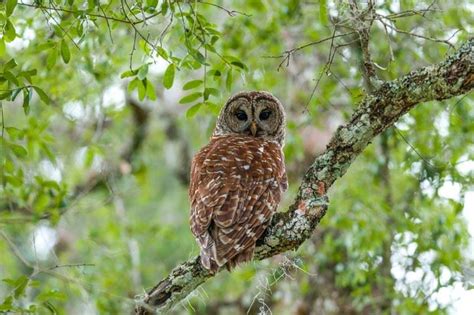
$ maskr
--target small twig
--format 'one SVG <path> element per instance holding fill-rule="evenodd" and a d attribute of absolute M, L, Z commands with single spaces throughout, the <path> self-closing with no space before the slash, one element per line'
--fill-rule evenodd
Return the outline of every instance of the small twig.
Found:
<path fill-rule="evenodd" d="M 135 19 L 139 20 L 139 19 L 136 14 L 135 14 L 130 6 L 127 1 L 128 0 L 121 0 L 122 6 L 124 2 L 125 3 L 127 7 L 129 12 L 132 14 Z"/>
<path fill-rule="evenodd" d="M 370 35 L 370 30 L 375 18 L 374 14 L 375 10 L 373 1 L 368 1 L 367 9 L 360 11 L 355 0 L 351 0 L 350 3 L 351 13 L 353 20 L 353 27 L 357 30 L 359 41 L 359 46 L 362 57 L 361 62 L 362 75 L 367 93 L 372 93 L 374 89 L 374 81 L 377 81 L 377 75 L 372 61 L 369 47 Z"/>
<path fill-rule="evenodd" d="M 431 7 L 435 4 L 437 0 L 433 0 L 429 6 L 428 5 L 427 9 L 423 10 L 426 12 L 423 12 L 422 16 L 424 17 L 427 12 L 431 11 Z M 437 10 L 432 10 L 435 11 Z M 441 11 L 440 9 L 439 11 Z"/>
<path fill-rule="evenodd" d="M 393 50 L 392 43 L 387 27 L 384 23 L 383 25 L 388 42 L 390 55 L 390 62 L 394 61 L 395 59 Z"/>
<path fill-rule="evenodd" d="M 159 40 L 160 44 L 160 46 L 163 46 L 163 39 L 171 25 L 172 25 L 174 17 L 174 13 L 172 10 L 170 14 L 170 18 L 169 22 L 160 34 Z"/>
<path fill-rule="evenodd" d="M 121 0 L 121 8 L 124 15 L 129 22 L 129 23 L 132 27 L 138 36 L 139 36 L 146 42 L 144 43 L 148 44 L 151 48 L 152 49 L 150 53 L 151 56 L 156 49 L 156 46 L 152 43 L 149 41 L 148 37 L 149 35 L 146 37 L 139 31 L 135 25 L 128 16 L 125 10 L 125 6 L 126 6 L 130 13 L 134 14 L 133 13 L 131 10 L 131 9 L 126 0 Z"/>
<path fill-rule="evenodd" d="M 464 95 L 451 107 L 450 111 L 449 109 L 449 114 L 453 114 L 452 113 L 458 105 L 459 104 L 469 95 L 473 93 L 468 93 Z"/>
<path fill-rule="evenodd" d="M 105 14 L 104 10 L 101 5 L 99 5 L 99 9 L 101 10 L 104 15 L 106 21 L 107 29 L 108 27 L 109 36 L 111 40 L 112 44 L 113 42 L 114 44 L 112 34 L 111 27 L 109 23 L 109 19 Z"/>
<path fill-rule="evenodd" d="M 185 22 L 183 15 L 183 12 L 179 3 L 179 0 L 176 4 L 178 8 L 180 15 L 180 19 L 179 19 L 182 25 L 184 37 L 186 44 L 186 50 L 187 54 L 182 60 L 186 59 L 188 57 L 189 53 L 189 51 L 188 47 L 190 46 L 189 39 L 187 34 L 187 30 Z"/>
<path fill-rule="evenodd" d="M 434 169 L 438 169 L 437 167 L 433 165 L 433 164 L 420 154 L 418 150 L 411 144 L 408 141 L 400 131 L 397 127 L 394 128 L 397 133 L 410 148 L 428 165 Z"/>
<path fill-rule="evenodd" d="M 5 142 L 4 138 L 5 126 L 4 112 L 3 103 L 4 102 L 0 101 L 0 109 L 2 121 L 1 138 L 1 142 L 2 154 L 0 155 L 1 161 L 0 159 L 1 167 L 1 172 L 0 177 L 1 175 L 1 181 L 3 188 L 4 190 L 6 185 L 6 180 L 4 172 L 4 168 L 6 161 L 4 158 L 5 151 Z"/>
<path fill-rule="evenodd" d="M 199 3 L 208 5 L 216 7 L 224 11 L 231 17 L 233 17 L 237 15 L 237 14 L 242 15 L 247 17 L 251 17 L 252 15 L 239 11 L 226 9 L 226 8 L 217 4 L 207 2 L 203 1 L 197 1 L 197 3 Z"/>
<path fill-rule="evenodd" d="M 309 97 L 304 108 L 303 112 L 307 112 L 310 113 L 308 109 L 311 101 L 314 96 L 315 93 L 318 88 L 324 74 L 328 74 L 330 70 L 335 56 L 339 48 L 347 46 L 353 44 L 355 41 L 348 42 L 343 44 L 340 44 L 335 46 L 334 44 L 334 40 L 332 40 L 331 43 L 329 55 L 327 60 L 325 64 L 319 73 L 318 77 Z"/>
<path fill-rule="evenodd" d="M 342 85 L 345 90 L 350 94 L 348 95 L 354 96 L 352 92 L 349 87 L 345 84 L 341 78 L 333 72 L 332 71 L 331 76 L 335 78 L 338 83 Z"/>
<path fill-rule="evenodd" d="M 35 269 L 33 265 L 23 256 L 17 246 L 11 240 L 6 234 L 3 230 L 0 230 L 0 236 L 5 240 L 12 251 L 17 258 L 27 267 L 33 269 Z"/>
<path fill-rule="evenodd" d="M 62 268 L 67 268 L 84 267 L 93 267 L 97 265 L 90 263 L 82 263 L 80 264 L 70 264 L 56 265 L 48 268 L 47 270 L 52 270 Z"/>
<path fill-rule="evenodd" d="M 138 25 L 139 24 L 144 23 L 149 20 L 161 14 L 162 12 L 161 10 L 157 12 L 150 15 L 145 18 L 144 18 L 141 20 L 133 22 L 134 25 Z"/>
<path fill-rule="evenodd" d="M 449 42 L 449 40 L 439 39 L 434 38 L 422 35 L 408 31 L 402 30 L 388 23 L 383 20 L 385 17 L 381 15 L 377 14 L 376 13 L 377 19 L 377 20 L 381 22 L 382 24 L 396 32 L 399 33 L 415 37 L 434 42 L 442 43 L 447 45 L 451 48 L 454 48 L 454 45 Z"/>
<path fill-rule="evenodd" d="M 42 9 L 42 11 L 44 14 L 49 16 L 55 23 L 58 28 L 64 33 L 64 37 L 65 36 L 70 39 L 70 40 L 77 49 L 80 50 L 80 48 L 77 43 L 76 43 L 72 37 L 61 25 L 56 19 L 48 10 Z M 54 8 L 51 8 L 51 10 L 56 11 Z"/>
<path fill-rule="evenodd" d="M 114 16 L 107 16 L 103 11 L 103 15 L 99 14 L 90 13 L 82 10 L 72 10 L 59 7 L 54 8 L 46 6 L 41 5 L 24 3 L 21 2 L 17 4 L 19 5 L 34 8 L 39 9 L 59 11 L 75 14 L 81 14 L 87 16 L 105 19 L 127 24 L 131 23 L 135 25 L 142 23 L 162 13 L 161 12 L 161 11 L 155 13 L 143 19 L 138 21 L 132 22 L 131 21 L 113 17 Z"/>
<path fill-rule="evenodd" d="M 331 40 L 332 41 L 336 38 L 347 36 L 355 33 L 355 31 L 352 31 L 347 33 L 335 35 L 335 32 L 333 32 L 333 35 L 325 38 L 296 47 L 289 50 L 284 51 L 283 54 L 275 56 L 264 56 L 264 58 L 283 58 L 283 59 L 279 65 L 278 68 L 278 71 L 286 61 L 288 66 L 289 59 L 291 55 L 298 51 L 306 48 L 312 46 Z"/>
<path fill-rule="evenodd" d="M 129 55 L 130 55 L 129 60 L 129 67 L 132 72 L 133 70 L 133 56 L 136 49 L 137 32 L 135 30 L 134 35 L 134 37 L 132 49 Z"/>
<path fill-rule="evenodd" d="M 426 9 L 414 10 L 410 10 L 402 11 L 400 12 L 387 15 L 384 15 L 385 18 L 392 20 L 392 19 L 396 19 L 408 17 L 416 15 L 420 16 L 425 17 L 426 14 L 432 12 L 438 12 L 441 10 L 432 9 L 428 8 Z"/>

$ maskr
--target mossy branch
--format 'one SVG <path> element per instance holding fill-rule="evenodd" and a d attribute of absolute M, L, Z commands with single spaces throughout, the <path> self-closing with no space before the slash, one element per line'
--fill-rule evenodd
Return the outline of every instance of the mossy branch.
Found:
<path fill-rule="evenodd" d="M 261 260 L 289 250 L 295 250 L 309 237 L 326 212 L 328 204 L 326 193 L 336 180 L 343 176 L 356 157 L 361 153 L 376 136 L 391 126 L 403 115 L 420 103 L 436 100 L 443 100 L 470 92 L 474 87 L 474 39 L 470 39 L 441 63 L 416 70 L 396 80 L 383 83 L 359 103 L 349 122 L 339 127 L 324 152 L 318 156 L 304 177 L 294 202 L 287 212 L 276 214 L 269 228 L 257 244 L 254 259 Z M 201 266 L 198 256 L 177 266 L 166 278 L 162 280 L 137 302 L 136 314 L 152 314 L 158 311 L 163 312 L 169 310 L 205 281 L 214 276 Z"/>

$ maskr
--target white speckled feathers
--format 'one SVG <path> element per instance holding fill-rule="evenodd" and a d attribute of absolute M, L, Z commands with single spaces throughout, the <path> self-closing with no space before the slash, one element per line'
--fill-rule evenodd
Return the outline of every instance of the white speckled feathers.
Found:
<path fill-rule="evenodd" d="M 276 142 L 257 137 L 242 136 L 235 135 L 214 136 L 208 145 L 203 148 L 194 157 L 191 170 L 191 180 L 189 192 L 191 204 L 191 213 L 190 217 L 191 229 L 201 248 L 201 262 L 207 269 L 215 271 L 221 266 L 226 265 L 229 269 L 241 262 L 247 261 L 252 258 L 256 240 L 262 235 L 269 223 L 280 201 L 282 192 L 287 188 L 287 180 L 283 156 L 280 145 Z"/>

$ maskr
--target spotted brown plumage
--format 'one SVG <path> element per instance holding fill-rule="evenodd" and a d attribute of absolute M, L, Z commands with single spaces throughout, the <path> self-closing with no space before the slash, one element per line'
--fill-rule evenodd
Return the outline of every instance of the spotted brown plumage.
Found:
<path fill-rule="evenodd" d="M 213 137 L 208 145 L 203 148 L 195 157 L 192 164 L 190 193 L 191 207 L 191 229 L 202 248 L 201 257 L 203 265 L 208 269 L 214 269 L 227 263 L 232 267 L 239 262 L 251 259 L 255 242 L 263 233 L 267 226 L 281 199 L 281 193 L 286 187 L 286 176 L 281 149 L 277 143 L 253 137 L 228 135 L 224 136 Z"/>
<path fill-rule="evenodd" d="M 191 205 L 190 223 L 192 232 L 201 248 L 201 262 L 204 267 L 213 272 L 224 265 L 229 269 L 242 262 L 251 260 L 256 242 L 266 229 L 281 199 L 282 193 L 287 189 L 287 179 L 281 145 L 284 133 L 279 129 L 284 127 L 284 112 L 280 118 L 274 120 L 282 126 L 273 129 L 263 125 L 258 127 L 258 118 L 246 117 L 257 121 L 247 121 L 248 127 L 235 125 L 242 130 L 219 133 L 219 122 L 224 119 L 226 124 L 232 118 L 226 117 L 229 108 L 232 108 L 231 115 L 238 111 L 246 110 L 248 116 L 257 115 L 259 110 L 258 102 L 253 102 L 263 95 L 266 101 L 262 103 L 265 108 L 260 110 L 282 110 L 281 103 L 268 93 L 253 92 L 247 94 L 237 107 L 231 104 L 233 100 L 239 99 L 238 94 L 229 100 L 224 107 L 218 120 L 218 125 L 210 142 L 197 153 L 193 160 L 189 193 Z M 254 131 L 248 131 L 253 122 Z M 238 118 L 244 125 L 246 122 L 241 119 L 243 115 Z"/>

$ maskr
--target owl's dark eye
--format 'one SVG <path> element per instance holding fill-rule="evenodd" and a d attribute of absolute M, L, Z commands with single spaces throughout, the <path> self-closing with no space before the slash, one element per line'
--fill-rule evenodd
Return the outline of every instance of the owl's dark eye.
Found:
<path fill-rule="evenodd" d="M 246 121 L 248 118 L 247 114 L 243 110 L 239 110 L 235 112 L 235 116 L 236 116 L 238 120 L 242 121 Z"/>
<path fill-rule="evenodd" d="M 259 119 L 262 120 L 266 120 L 270 117 L 271 113 L 271 110 L 270 109 L 266 109 L 262 111 L 261 112 L 259 116 Z"/>

